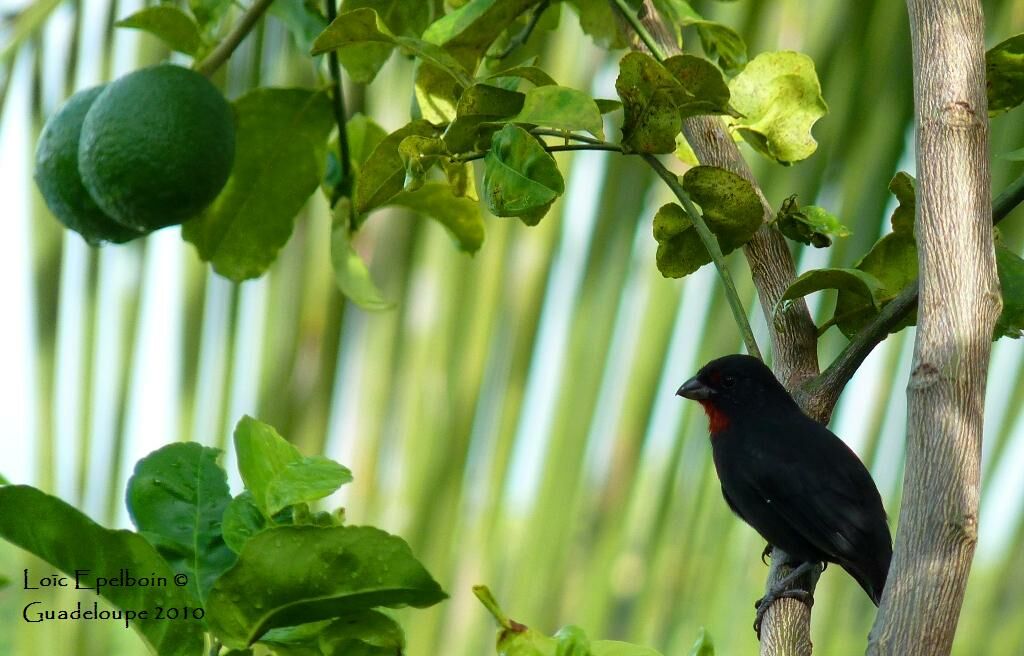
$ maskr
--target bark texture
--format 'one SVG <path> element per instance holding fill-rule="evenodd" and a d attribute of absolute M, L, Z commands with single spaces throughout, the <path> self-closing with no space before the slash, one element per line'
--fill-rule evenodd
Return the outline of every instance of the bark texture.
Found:
<path fill-rule="evenodd" d="M 985 387 L 993 327 L 1001 306 L 994 260 L 991 211 L 982 9 L 978 0 L 908 0 L 913 49 L 918 183 L 916 229 L 919 257 L 920 300 L 914 360 L 908 388 L 907 451 L 903 499 L 892 567 L 868 646 L 868 654 L 930 655 L 950 653 L 977 538 L 980 463 Z"/>

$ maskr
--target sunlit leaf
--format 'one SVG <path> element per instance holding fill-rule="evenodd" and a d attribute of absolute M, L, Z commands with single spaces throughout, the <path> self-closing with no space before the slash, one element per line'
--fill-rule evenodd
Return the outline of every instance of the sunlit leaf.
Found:
<path fill-rule="evenodd" d="M 538 0 L 471 0 L 433 23 L 423 32 L 423 39 L 437 45 L 443 45 L 445 50 L 451 53 L 469 70 L 475 69 L 476 64 L 491 45 L 519 16 L 533 7 Z"/>
<path fill-rule="evenodd" d="M 392 133 L 378 143 L 366 161 L 355 184 L 353 199 L 355 210 L 359 215 L 363 215 L 375 208 L 385 204 L 402 189 L 406 172 L 404 163 L 398 149 L 404 139 L 413 135 L 427 137 L 434 136 L 435 130 L 429 122 L 421 120 L 413 121 Z"/>
<path fill-rule="evenodd" d="M 523 106 L 517 115 L 509 119 L 511 122 L 522 123 L 567 131 L 576 131 L 585 130 L 599 139 L 604 139 L 603 122 L 599 108 L 590 96 L 580 91 L 565 87 L 549 85 L 536 87 L 526 92 Z"/>
<path fill-rule="evenodd" d="M 757 56 L 729 83 L 733 107 L 744 116 L 735 120 L 732 126 L 755 150 L 783 164 L 789 164 L 809 157 L 816 149 L 817 143 L 811 134 L 811 129 L 815 122 L 827 113 L 827 106 L 822 96 L 813 61 L 805 55 L 790 51 L 764 53 Z"/>
<path fill-rule="evenodd" d="M 145 8 L 115 23 L 115 27 L 135 28 L 159 37 L 170 49 L 194 56 L 203 44 L 199 26 L 190 15 L 173 6 L 165 5 L 158 5 Z"/>
<path fill-rule="evenodd" d="M 495 134 L 485 160 L 483 187 L 484 198 L 490 211 L 497 216 L 517 216 L 529 225 L 534 225 L 542 218 L 556 198 L 564 192 L 564 182 L 554 159 L 533 136 L 521 128 L 510 124 Z"/>
<path fill-rule="evenodd" d="M 492 135 L 500 126 L 494 122 L 508 119 L 517 114 L 523 109 L 525 94 L 486 84 L 476 84 L 465 91 L 459 99 L 455 118 L 445 131 L 443 137 L 451 152 L 468 152 L 478 147 L 486 149 Z"/>
<path fill-rule="evenodd" d="M 335 207 L 334 218 L 331 229 L 331 260 L 336 286 L 346 297 L 365 310 L 380 311 L 392 308 L 394 304 L 386 299 L 373 280 L 366 264 L 351 244 L 351 219 L 347 216 L 351 211 L 348 199 L 342 198 Z"/>

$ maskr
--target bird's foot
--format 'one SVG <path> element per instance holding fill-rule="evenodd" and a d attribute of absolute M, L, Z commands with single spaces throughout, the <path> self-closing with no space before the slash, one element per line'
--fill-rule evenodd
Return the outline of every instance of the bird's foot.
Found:
<path fill-rule="evenodd" d="M 768 543 L 763 550 L 761 555 L 761 559 L 763 564 L 767 565 L 769 564 L 766 559 L 770 557 L 773 549 L 774 548 L 772 544 Z"/>
<path fill-rule="evenodd" d="M 809 607 L 813 606 L 814 599 L 812 594 L 806 591 L 798 589 L 791 589 L 774 592 L 770 592 L 754 603 L 757 611 L 753 627 L 759 641 L 761 637 L 761 627 L 764 617 L 772 603 L 783 598 L 791 598 L 801 601 Z"/>
<path fill-rule="evenodd" d="M 759 640 L 761 636 L 761 625 L 765 614 L 773 602 L 782 598 L 792 598 L 803 602 L 810 608 L 813 604 L 813 596 L 805 590 L 788 588 L 792 583 L 815 567 L 820 567 L 821 563 L 811 562 L 804 562 L 790 572 L 780 580 L 760 599 L 754 604 L 757 611 L 755 621 L 753 626 Z"/>

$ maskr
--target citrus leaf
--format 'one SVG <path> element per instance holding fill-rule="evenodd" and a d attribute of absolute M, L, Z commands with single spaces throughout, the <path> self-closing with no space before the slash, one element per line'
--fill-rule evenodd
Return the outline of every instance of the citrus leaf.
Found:
<path fill-rule="evenodd" d="M 704 51 L 709 58 L 716 59 L 724 71 L 731 75 L 737 75 L 747 63 L 747 48 L 745 43 L 736 31 L 720 23 L 702 19 L 698 20 L 683 21 L 684 26 L 692 26 L 696 28 Z"/>
<path fill-rule="evenodd" d="M 380 20 L 376 12 L 370 8 L 359 8 L 339 14 L 314 41 L 311 55 L 318 55 L 336 49 L 341 62 L 357 82 L 368 83 L 373 79 L 393 47 L 400 47 L 420 59 L 433 65 L 464 87 L 472 85 L 472 79 L 460 63 L 445 50 L 434 44 L 417 38 L 394 35 Z"/>
<path fill-rule="evenodd" d="M 684 54 L 671 57 L 664 62 L 664 66 L 675 78 L 687 95 L 678 101 L 677 108 L 683 118 L 699 115 L 718 114 L 734 114 L 729 105 L 730 91 L 718 68 L 706 60 L 699 57 Z"/>
<path fill-rule="evenodd" d="M 880 310 L 885 289 L 883 283 L 874 276 L 858 269 L 846 268 L 829 268 L 808 271 L 801 275 L 792 282 L 781 298 L 779 302 L 800 298 L 815 292 L 828 289 L 835 289 L 845 291 L 857 296 L 870 303 L 875 310 Z"/>
<path fill-rule="evenodd" d="M 423 120 L 416 120 L 400 128 L 380 141 L 367 159 L 355 184 L 353 198 L 354 208 L 359 215 L 363 215 L 375 208 L 384 205 L 394 196 L 402 190 L 405 174 L 405 165 L 399 152 L 399 146 L 405 138 L 413 135 L 427 137 L 435 135 L 435 130 L 431 124 Z"/>
<path fill-rule="evenodd" d="M 210 207 L 183 226 L 183 238 L 195 245 L 203 261 L 210 261 L 217 272 L 237 282 L 262 275 L 274 260 L 279 250 L 290 238 L 296 216 L 322 180 L 326 159 L 326 140 L 335 122 L 326 93 L 299 89 L 257 88 L 234 102 L 237 128 L 234 164 L 228 183 Z"/>
<path fill-rule="evenodd" d="M 170 49 L 194 56 L 203 44 L 199 26 L 190 15 L 175 7 L 166 5 L 159 5 L 145 8 L 115 23 L 115 27 L 121 27 L 137 29 L 150 33 L 163 41 Z"/>
<path fill-rule="evenodd" d="M 349 299 L 365 310 L 372 311 L 381 311 L 393 308 L 394 304 L 386 300 L 374 282 L 366 264 L 352 246 L 350 232 L 350 221 L 346 216 L 350 209 L 349 199 L 342 198 L 335 208 L 335 218 L 332 223 L 331 234 L 331 259 L 335 282 L 340 291 Z"/>
<path fill-rule="evenodd" d="M 423 33 L 423 39 L 431 43 L 444 46 L 445 51 L 452 53 L 469 71 L 475 69 L 478 61 L 497 38 L 522 14 L 537 4 L 537 0 L 470 0 L 430 25 Z"/>
<path fill-rule="evenodd" d="M 714 656 L 715 653 L 712 638 L 706 631 L 704 627 L 701 627 L 696 640 L 689 652 L 687 656 Z"/>
<path fill-rule="evenodd" d="M 216 461 L 221 451 L 190 442 L 170 444 L 146 456 L 137 463 L 127 486 L 126 499 L 129 515 L 141 534 L 149 540 L 175 571 L 188 573 L 188 589 L 202 604 L 217 577 L 235 561 L 235 555 L 225 544 L 221 530 L 222 517 L 231 498 L 228 488 L 226 474 Z"/>
<path fill-rule="evenodd" d="M 502 86 L 502 82 L 507 79 L 513 78 L 526 80 L 536 86 L 558 85 L 557 83 L 547 72 L 540 68 L 535 66 L 519 66 L 497 72 L 489 75 L 484 78 L 485 81 L 492 81 L 497 86 Z M 518 85 L 518 81 L 515 86 L 508 90 L 514 91 Z"/>
<path fill-rule="evenodd" d="M 820 248 L 831 246 L 833 237 L 845 237 L 851 234 L 848 228 L 841 223 L 838 218 L 823 208 L 816 206 L 798 206 L 795 195 L 785 200 L 776 216 L 774 224 L 786 237 L 795 241 Z"/>
<path fill-rule="evenodd" d="M 230 500 L 225 510 L 222 519 L 221 531 L 225 542 L 233 552 L 239 553 L 247 540 L 252 536 L 267 527 L 267 520 L 255 503 L 252 492 L 246 491 Z"/>
<path fill-rule="evenodd" d="M 744 116 L 732 122 L 732 127 L 758 152 L 785 165 L 807 158 L 816 150 L 817 143 L 811 134 L 811 129 L 815 122 L 827 113 L 827 106 L 821 95 L 821 88 L 811 59 L 800 53 L 789 51 L 763 53 L 757 56 L 729 84 L 733 107 Z"/>
<path fill-rule="evenodd" d="M 211 592 L 207 607 L 207 617 L 212 630 L 228 647 L 245 648 L 269 629 L 337 617 L 379 606 L 396 608 L 408 605 L 421 608 L 438 603 L 447 596 L 414 556 L 404 540 L 373 527 L 350 527 L 281 526 L 261 531 L 246 542 L 236 564 L 219 579 Z"/>
<path fill-rule="evenodd" d="M 172 583 L 175 573 L 143 536 L 126 530 L 113 530 L 102 527 L 70 505 L 33 487 L 21 485 L 0 486 L 0 537 L 42 559 L 73 578 L 77 570 L 88 570 L 87 574 L 78 575 L 79 585 L 95 589 L 97 577 L 117 577 L 124 568 L 134 577 L 163 577 L 167 585 L 155 586 L 102 586 L 99 594 L 117 608 L 150 611 L 147 619 L 131 620 L 131 625 L 153 652 L 165 656 L 199 656 L 204 653 L 204 633 L 200 621 L 169 622 L 165 619 L 156 619 L 157 607 L 197 607 L 198 603 L 188 590 Z"/>
<path fill-rule="evenodd" d="M 599 139 L 604 140 L 603 122 L 599 108 L 590 96 L 580 91 L 566 87 L 548 85 L 533 88 L 526 92 L 523 106 L 517 115 L 509 119 L 510 122 L 521 123 L 552 128 L 557 130 L 572 131 L 586 130 Z"/>
<path fill-rule="evenodd" d="M 1001 287 L 1003 303 L 1003 310 L 996 323 L 994 335 L 994 340 L 1003 337 L 1020 338 L 1024 329 L 1024 261 L 1015 253 L 1004 245 L 997 245 L 996 252 L 997 271 Z"/>
<path fill-rule="evenodd" d="M 986 71 L 989 115 L 993 116 L 1008 111 L 1024 102 L 1024 34 L 1018 34 L 1001 42 L 986 52 Z"/>
<path fill-rule="evenodd" d="M 905 172 L 898 172 L 891 181 L 888 188 L 896 197 L 899 203 L 891 217 L 891 224 L 894 232 L 913 234 L 916 209 L 916 193 L 915 189 L 916 181 L 912 176 Z"/>
<path fill-rule="evenodd" d="M 1024 148 L 1020 148 L 1013 151 L 1007 152 L 999 155 L 996 157 L 1010 161 L 1024 161 Z"/>
<path fill-rule="evenodd" d="M 582 628 L 574 625 L 568 625 L 559 629 L 554 635 L 556 642 L 555 656 L 591 656 L 591 642 Z"/>
<path fill-rule="evenodd" d="M 444 141 L 440 138 L 412 135 L 403 139 L 399 145 L 399 154 L 403 161 L 406 173 L 403 183 L 403 191 L 414 191 L 424 185 L 427 172 L 441 159 L 449 154 Z"/>
<path fill-rule="evenodd" d="M 629 151 L 644 153 L 669 153 L 675 149 L 675 136 L 680 133 L 682 125 L 678 108 L 681 101 L 685 103 L 686 95 L 676 78 L 662 65 L 645 53 L 631 52 L 623 57 L 620 63 L 620 71 L 616 81 L 616 89 L 623 102 L 624 116 L 622 146 Z"/>
<path fill-rule="evenodd" d="M 611 4 L 604 0 L 564 0 L 565 4 L 572 6 L 579 16 L 579 24 L 583 31 L 593 39 L 595 43 L 603 48 L 620 49 L 628 47 L 629 43 L 619 26 L 618 18 Z"/>
<path fill-rule="evenodd" d="M 490 211 L 496 216 L 518 216 L 529 225 L 535 225 L 544 215 L 558 196 L 564 192 L 564 182 L 554 159 L 533 136 L 521 128 L 511 124 L 504 127 L 494 135 L 491 147 L 486 156 L 483 183 L 484 198 Z"/>
<path fill-rule="evenodd" d="M 443 139 L 452 153 L 467 152 L 477 148 L 481 141 L 485 141 L 484 148 L 489 144 L 492 134 L 500 127 L 492 123 L 507 119 L 519 113 L 524 108 L 525 94 L 486 84 L 476 84 L 466 90 L 459 98 L 455 118 L 444 132 Z"/>
<path fill-rule="evenodd" d="M 437 221 L 450 233 L 462 251 L 475 253 L 483 243 L 485 229 L 478 202 L 468 198 L 455 196 L 450 185 L 436 182 L 428 182 L 415 191 L 399 193 L 388 204 L 409 208 Z"/>
<path fill-rule="evenodd" d="M 746 243 L 761 225 L 763 208 L 750 183 L 739 176 L 720 168 L 705 166 L 698 166 L 688 171 L 682 180 L 682 184 L 695 203 L 700 205 L 705 222 L 717 239 L 723 254 L 727 254 Z M 681 206 L 670 202 L 659 209 L 653 221 L 653 233 L 658 245 L 656 260 L 659 270 L 664 277 L 677 278 L 690 274 L 711 261 L 711 256 Z"/>
<path fill-rule="evenodd" d="M 400 625 L 391 618 L 378 611 L 368 610 L 338 618 L 320 631 L 318 643 L 322 654 L 351 654 L 355 656 L 393 656 L 404 653 L 405 645 L 405 635 Z"/>
<path fill-rule="evenodd" d="M 407 0 L 343 0 L 340 9 L 342 13 L 361 8 L 368 8 L 374 10 L 392 34 L 403 36 L 418 38 L 435 17 L 435 8 L 432 3 L 423 1 L 411 2 Z"/>
<path fill-rule="evenodd" d="M 347 468 L 322 456 L 303 457 L 295 447 L 280 436 L 272 426 L 245 415 L 237 424 L 234 433 L 234 444 L 237 454 L 239 471 L 247 489 L 252 493 L 254 503 L 266 517 L 270 517 L 287 506 L 303 502 L 308 502 L 328 496 L 344 484 L 352 480 L 352 476 Z"/>

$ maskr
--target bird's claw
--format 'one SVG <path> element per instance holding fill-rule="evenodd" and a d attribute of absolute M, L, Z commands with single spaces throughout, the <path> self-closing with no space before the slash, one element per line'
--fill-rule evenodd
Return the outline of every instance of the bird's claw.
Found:
<path fill-rule="evenodd" d="M 763 564 L 768 565 L 766 558 L 770 558 L 772 550 L 774 548 L 772 544 L 768 543 L 763 550 L 761 555 L 761 559 Z"/>
<path fill-rule="evenodd" d="M 783 590 L 770 592 L 755 602 L 755 608 L 757 611 L 753 627 L 759 641 L 761 637 L 761 627 L 764 617 L 772 603 L 783 598 L 791 598 L 802 602 L 809 607 L 813 606 L 814 599 L 812 594 L 806 591 L 798 589 Z"/>

